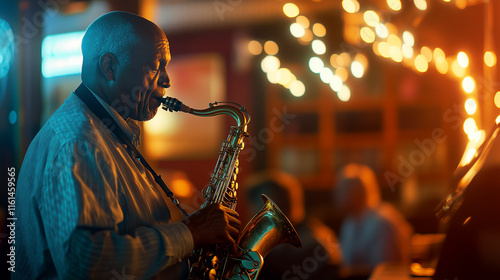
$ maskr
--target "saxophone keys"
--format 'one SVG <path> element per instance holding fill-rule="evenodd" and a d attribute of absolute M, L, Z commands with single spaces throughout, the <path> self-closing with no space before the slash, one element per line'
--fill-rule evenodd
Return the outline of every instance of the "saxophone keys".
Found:
<path fill-rule="evenodd" d="M 239 168 L 237 167 L 235 167 L 233 173 L 237 175 L 238 173 L 239 175 Z"/>
<path fill-rule="evenodd" d="M 237 181 L 234 185 L 233 189 L 236 190 L 238 190 L 238 185 Z"/>

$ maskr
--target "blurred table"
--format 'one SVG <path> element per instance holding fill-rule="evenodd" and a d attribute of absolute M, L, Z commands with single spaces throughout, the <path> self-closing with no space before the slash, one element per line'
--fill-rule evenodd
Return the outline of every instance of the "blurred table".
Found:
<path fill-rule="evenodd" d="M 410 266 L 408 264 L 396 263 L 382 263 L 375 268 L 371 275 L 370 280 L 431 280 L 433 277 L 419 277 L 411 276 L 410 270 Z"/>

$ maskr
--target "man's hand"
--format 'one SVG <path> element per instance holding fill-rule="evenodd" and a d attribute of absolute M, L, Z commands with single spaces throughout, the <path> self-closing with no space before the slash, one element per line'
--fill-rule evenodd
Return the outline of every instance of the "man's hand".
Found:
<path fill-rule="evenodd" d="M 237 212 L 219 204 L 211 204 L 195 212 L 181 221 L 186 224 L 192 234 L 195 247 L 202 247 L 219 243 L 227 243 L 234 253 L 236 253 L 236 241 L 239 234 L 240 222 L 238 218 L 239 216 Z"/>

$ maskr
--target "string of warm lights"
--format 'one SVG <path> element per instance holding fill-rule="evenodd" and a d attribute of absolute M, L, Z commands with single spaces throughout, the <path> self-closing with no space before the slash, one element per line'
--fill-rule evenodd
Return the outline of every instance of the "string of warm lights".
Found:
<path fill-rule="evenodd" d="M 280 67 L 281 63 L 277 55 L 279 51 L 279 46 L 275 42 L 270 40 L 265 42 L 264 44 L 256 40 L 249 41 L 248 48 L 249 52 L 253 55 L 260 55 L 264 52 L 266 55 L 261 61 L 261 68 L 263 72 L 267 74 L 268 81 L 273 84 L 279 84 L 290 90 L 291 94 L 297 97 L 304 95 L 305 91 L 304 83 L 299 80 L 296 77 L 288 68 Z"/>
<path fill-rule="evenodd" d="M 372 50 L 376 55 L 391 59 L 396 62 L 399 62 L 414 69 L 415 71 L 423 73 L 429 70 L 429 64 L 433 63 L 437 71 L 442 74 L 451 74 L 461 80 L 462 89 L 468 95 L 464 105 L 465 112 L 470 116 L 464 121 L 463 130 L 467 135 L 471 146 L 466 153 L 466 159 L 470 160 L 475 155 L 476 151 L 475 147 L 479 146 L 484 140 L 485 134 L 484 130 L 479 130 L 478 126 L 474 117 L 478 108 L 476 82 L 470 72 L 468 55 L 464 52 L 460 52 L 455 56 L 446 56 L 444 52 L 441 48 L 434 48 L 434 50 L 426 46 L 422 46 L 419 51 L 415 51 L 415 40 L 410 31 L 404 31 L 400 38 L 396 27 L 389 22 L 385 23 L 381 22 L 379 15 L 374 11 L 369 10 L 363 12 L 363 18 L 366 26 L 358 26 L 360 38 L 363 42 L 372 44 Z M 342 5 L 345 12 L 353 14 L 360 14 L 360 6 L 358 0 L 343 0 Z M 483 58 L 484 62 L 487 67 L 494 67 L 496 64 L 496 56 L 494 52 L 490 51 L 486 51 Z M 397 0 L 387 0 L 388 7 L 394 11 L 399 11 L 402 7 L 401 1 Z M 423 11 L 427 10 L 427 2 L 424 0 L 414 0 L 413 2 L 416 8 Z M 466 1 L 455 0 L 455 4 L 462 9 L 467 5 Z M 500 91 L 495 94 L 495 105 L 500 108 Z M 497 119 L 497 124 L 500 120 L 500 115 Z M 444 0 L 444 2 L 451 2 L 451 0 Z"/>
<path fill-rule="evenodd" d="M 342 0 L 342 8 L 346 13 L 362 19 L 362 23 L 356 20 L 354 26 L 348 26 L 348 32 L 344 32 L 348 40 L 358 45 L 371 44 L 372 51 L 377 55 L 394 61 L 421 73 L 426 73 L 432 65 L 440 74 L 452 76 L 460 80 L 462 88 L 467 96 L 464 106 L 464 111 L 470 116 L 464 121 L 463 129 L 470 141 L 479 145 L 484 139 L 484 130 L 479 129 L 476 120 L 478 109 L 476 80 L 471 73 L 469 57 L 466 52 L 462 51 L 455 55 L 448 55 L 439 47 L 432 48 L 428 46 L 416 47 L 414 35 L 408 30 L 399 33 L 397 26 L 389 22 L 384 22 L 379 13 L 372 10 L 361 11 L 360 3 L 356 0 Z M 322 57 L 326 56 L 327 48 L 322 39 L 327 33 L 325 26 L 320 23 L 311 24 L 310 20 L 305 16 L 300 14 L 300 8 L 295 3 L 285 3 L 283 7 L 283 13 L 289 18 L 296 19 L 290 26 L 290 33 L 303 45 L 310 45 L 315 55 L 309 58 L 309 69 L 320 77 L 321 81 L 329 85 L 342 101 L 349 101 L 351 94 L 349 87 L 345 84 L 350 72 L 353 77 L 362 78 L 368 67 L 368 59 L 363 53 L 357 53 L 353 55 L 346 52 L 330 55 L 329 61 L 325 63 Z M 286 87 L 291 89 L 291 80 L 296 81 L 295 77 L 287 79 L 283 82 L 275 77 L 279 71 L 286 76 L 287 68 L 279 68 L 279 61 L 272 53 L 266 52 L 268 54 L 262 61 L 262 69 L 268 76 L 270 82 L 279 83 Z M 496 54 L 492 51 L 486 51 L 483 56 L 484 64 L 488 67 L 494 67 L 497 61 Z M 399 12 L 403 7 L 402 2 L 398 0 L 386 0 L 389 11 Z M 420 11 L 427 11 L 428 7 L 427 0 L 413 0 L 413 6 Z M 467 0 L 443 0 L 443 2 L 454 3 L 458 8 L 463 9 L 467 6 Z M 500 109 L 500 90 L 494 96 L 495 105 Z M 305 91 L 304 85 L 299 80 L 301 90 L 294 96 L 302 96 Z M 263 66 L 268 63 L 274 66 Z M 500 115 L 496 121 L 500 122 Z M 255 44 L 256 40 L 250 43 Z"/>

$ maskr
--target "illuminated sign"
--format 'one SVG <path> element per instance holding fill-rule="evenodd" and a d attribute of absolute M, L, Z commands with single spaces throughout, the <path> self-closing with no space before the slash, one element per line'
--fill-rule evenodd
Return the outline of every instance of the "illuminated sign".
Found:
<path fill-rule="evenodd" d="M 78 31 L 80 32 L 75 32 L 46 36 L 42 43 L 42 75 L 46 78 L 69 75 L 80 74 L 83 60 L 81 50 L 81 44 L 85 31 Z"/>

